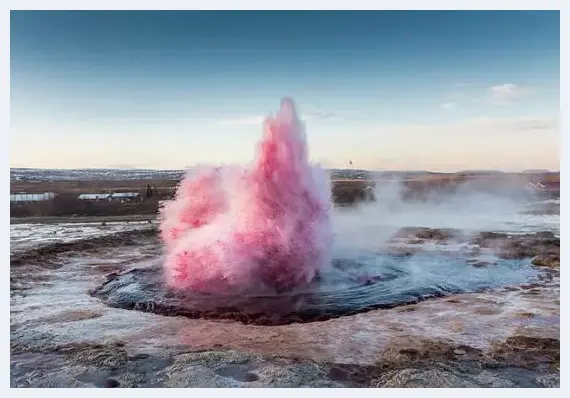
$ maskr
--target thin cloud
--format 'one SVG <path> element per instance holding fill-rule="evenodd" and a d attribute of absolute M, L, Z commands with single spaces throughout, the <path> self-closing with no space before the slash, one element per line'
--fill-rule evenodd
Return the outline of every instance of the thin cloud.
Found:
<path fill-rule="evenodd" d="M 519 85 L 509 83 L 505 83 L 505 84 L 494 86 L 490 88 L 491 95 L 492 101 L 495 105 L 506 105 L 521 99 L 528 94 L 528 89 Z"/>
<path fill-rule="evenodd" d="M 311 112 L 306 114 L 307 119 L 308 118 L 323 119 L 328 119 L 333 118 L 337 116 L 337 114 L 333 112 L 322 112 L 319 111 L 315 112 Z"/>
<path fill-rule="evenodd" d="M 457 109 L 457 104 L 454 102 L 446 102 L 441 105 L 441 107 L 442 109 L 448 111 L 452 111 L 456 109 Z"/>
<path fill-rule="evenodd" d="M 531 88 L 511 83 L 506 83 L 493 86 L 478 86 L 474 84 L 458 83 L 454 85 L 454 90 L 445 96 L 441 108 L 448 111 L 461 107 L 462 109 L 469 108 L 479 105 L 489 104 L 499 106 L 504 106 L 512 104 L 528 96 L 531 92 Z"/>

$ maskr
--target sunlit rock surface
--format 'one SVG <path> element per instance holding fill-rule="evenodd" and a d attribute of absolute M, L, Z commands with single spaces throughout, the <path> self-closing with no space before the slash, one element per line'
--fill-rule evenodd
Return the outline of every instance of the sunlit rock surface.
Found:
<path fill-rule="evenodd" d="M 533 269 L 532 279 L 471 293 L 453 294 L 387 309 L 373 310 L 322 321 L 263 326 L 227 319 L 192 319 L 110 307 L 104 300 L 90 294 L 105 285 L 112 273 L 122 274 L 133 268 L 151 267 L 161 258 L 160 246 L 155 231 L 132 232 L 119 238 L 91 238 L 62 247 L 50 246 L 32 251 L 13 253 L 11 262 L 11 384 L 22 387 L 128 387 L 135 386 L 212 387 L 272 386 L 279 387 L 332 387 L 355 386 L 388 387 L 559 387 L 560 292 L 558 268 L 532 267 L 533 248 L 542 247 L 547 252 L 556 246 L 556 237 L 544 234 L 516 238 L 528 257 L 506 260 L 499 257 L 502 245 L 477 243 L 476 238 L 491 235 L 460 234 L 468 238 L 442 238 L 419 228 L 420 238 L 403 232 L 378 250 L 399 247 L 409 261 L 419 254 L 455 256 L 463 267 L 470 267 L 478 272 L 504 270 L 502 261 L 518 261 L 524 269 Z M 489 263 L 478 267 L 469 262 L 470 258 Z M 424 241 L 410 243 L 410 238 Z"/>

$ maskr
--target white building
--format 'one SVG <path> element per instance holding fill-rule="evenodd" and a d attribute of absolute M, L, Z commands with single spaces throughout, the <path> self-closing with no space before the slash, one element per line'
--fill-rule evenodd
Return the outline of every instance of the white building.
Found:
<path fill-rule="evenodd" d="M 140 193 L 136 192 L 124 192 L 120 193 L 114 193 L 111 195 L 111 199 L 114 200 L 118 200 L 121 202 L 128 202 L 140 200 L 142 197 Z"/>
<path fill-rule="evenodd" d="M 98 193 L 100 194 L 80 194 L 78 197 L 79 200 L 97 201 L 106 200 L 110 201 L 112 198 L 111 199 L 112 194 L 104 194 Z"/>
<path fill-rule="evenodd" d="M 42 194 L 30 194 L 22 193 L 10 194 L 10 202 L 13 203 L 36 202 L 45 201 L 51 200 L 55 198 L 56 194 L 51 192 L 47 192 Z"/>

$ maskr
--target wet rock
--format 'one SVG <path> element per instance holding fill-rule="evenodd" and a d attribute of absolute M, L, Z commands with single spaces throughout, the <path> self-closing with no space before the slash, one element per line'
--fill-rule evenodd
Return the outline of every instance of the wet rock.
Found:
<path fill-rule="evenodd" d="M 560 268 L 560 256 L 555 254 L 552 254 L 548 255 L 539 255 L 535 257 L 532 261 L 532 264 L 536 266 L 554 268 Z"/>
<path fill-rule="evenodd" d="M 481 232 L 469 243 L 478 245 L 481 247 L 490 248 L 497 252 L 499 257 L 507 259 L 518 259 L 531 258 L 537 256 L 559 256 L 560 250 L 560 239 L 555 237 L 553 233 L 549 231 L 545 231 L 532 234 L 520 235 L 509 235 L 504 233 L 488 232 Z"/>
<path fill-rule="evenodd" d="M 223 377 L 230 378 L 236 381 L 243 382 L 253 382 L 259 380 L 259 377 L 255 374 L 249 371 L 249 366 L 226 366 L 228 367 L 223 367 L 216 370 L 215 373 Z"/>
<path fill-rule="evenodd" d="M 102 316 L 102 311 L 86 310 L 64 310 L 64 311 L 54 314 L 36 319 L 33 323 L 40 325 L 44 325 L 55 324 L 65 322 L 74 322 L 78 321 L 98 318 Z"/>
<path fill-rule="evenodd" d="M 486 353 L 463 345 L 466 333 L 477 329 L 477 345 L 486 348 L 490 338 L 500 340 L 524 323 L 534 335 L 553 337 L 559 336 L 558 317 L 546 318 L 544 314 L 558 297 L 541 280 L 528 288 L 539 297 L 525 298 L 518 293 L 497 292 L 481 294 L 467 294 L 448 299 L 427 301 L 387 311 L 375 311 L 329 322 L 263 328 L 237 324 L 231 319 L 221 319 L 211 322 L 153 316 L 148 314 L 130 314 L 112 309 L 82 293 L 59 298 L 61 283 L 73 284 L 85 293 L 85 286 L 96 286 L 103 279 L 101 273 L 85 272 L 97 268 L 90 259 L 87 266 L 79 261 L 77 265 L 45 272 L 54 288 L 44 288 L 28 300 L 13 300 L 14 312 L 27 313 L 35 305 L 32 316 L 15 316 L 11 328 L 11 351 L 12 385 L 20 387 L 92 387 L 107 379 L 117 380 L 119 387 L 216 387 L 356 387 L 381 386 L 380 379 L 390 370 L 392 377 L 383 379 L 383 383 L 397 384 L 396 375 L 401 374 L 401 384 L 440 387 L 440 377 L 447 377 L 454 388 L 469 383 L 482 387 L 504 386 L 511 382 L 514 386 L 556 386 L 555 375 L 544 373 L 557 363 L 546 358 L 556 351 L 538 344 L 535 352 L 529 342 L 504 341 L 503 352 L 495 347 L 494 359 L 485 358 Z M 138 294 L 136 287 L 116 277 L 125 273 L 117 272 L 113 278 L 116 297 L 123 299 Z M 428 343 L 410 341 L 416 335 L 430 334 L 449 337 L 450 342 Z M 454 265 L 478 274 L 491 274 L 508 262 L 499 260 L 496 266 L 482 271 L 470 269 L 460 257 Z M 404 340 L 389 357 L 384 356 L 386 340 L 396 336 Z M 288 359 L 228 351 L 210 351 L 224 348 L 255 351 L 267 354 L 288 355 Z M 175 350 L 203 349 L 208 351 L 182 354 L 170 352 L 172 344 L 178 344 L 184 336 L 184 347 Z M 526 351 L 539 358 L 525 374 L 517 365 L 530 360 L 524 356 Z M 143 294 L 137 298 L 140 306 L 152 312 L 154 303 Z M 515 319 L 516 311 L 537 313 L 533 319 Z M 493 316 L 478 316 L 479 306 L 488 306 L 504 311 L 483 311 Z M 391 283 L 356 284 L 362 291 Z M 40 267 L 17 267 L 20 276 L 25 270 L 33 276 Z M 412 260 L 420 264 L 430 257 L 398 258 L 402 263 Z M 110 251 L 99 264 L 104 264 L 121 251 Z M 128 345 L 103 341 L 108 338 L 124 338 Z M 264 313 L 268 325 L 274 326 L 273 312 Z M 154 347 L 153 355 L 134 352 L 142 348 Z M 89 303 L 87 308 L 70 308 L 81 300 Z M 48 303 L 39 301 L 40 294 L 52 295 Z M 295 314 L 289 318 L 301 324 L 304 319 Z M 312 319 L 323 320 L 327 317 L 317 312 Z M 521 265 L 536 273 L 526 260 Z M 29 355 L 37 359 L 26 362 L 21 359 Z M 163 290 L 164 299 L 172 299 L 171 294 Z M 127 245 L 122 250 L 132 252 L 132 247 Z M 428 361 L 439 361 L 437 367 Z M 546 235 L 539 239 L 552 239 Z M 51 323 L 48 314 L 53 314 Z"/>
<path fill-rule="evenodd" d="M 544 338 L 524 336 L 519 335 L 507 338 L 504 342 L 494 345 L 493 351 L 489 354 L 491 358 L 506 363 L 529 369 L 545 367 L 558 368 L 560 360 L 560 340 L 552 338 Z"/>
<path fill-rule="evenodd" d="M 350 380 L 350 373 L 340 367 L 331 367 L 328 372 L 328 376 L 331 380 L 336 381 L 346 382 Z"/>
<path fill-rule="evenodd" d="M 560 374 L 549 374 L 547 375 L 543 375 L 539 376 L 534 379 L 535 383 L 542 387 L 549 388 L 560 388 Z"/>
<path fill-rule="evenodd" d="M 480 232 L 478 236 L 475 238 L 474 243 L 477 244 L 485 246 L 485 243 L 489 241 L 509 238 L 510 235 L 509 235 L 505 233 L 493 232 L 483 231 L 485 232 Z"/>
<path fill-rule="evenodd" d="M 182 354 L 177 356 L 173 364 L 159 373 L 158 378 L 164 381 L 165 386 L 174 387 L 274 387 L 340 387 L 340 384 L 328 378 L 325 367 L 310 363 L 306 363 L 293 359 L 274 357 L 264 357 L 259 355 L 233 351 L 208 351 L 204 352 Z"/>
<path fill-rule="evenodd" d="M 495 368 L 482 368 L 477 359 L 482 354 L 470 346 L 456 346 L 442 342 L 425 341 L 416 343 L 416 348 L 400 349 L 399 357 L 387 358 L 377 365 L 323 363 L 292 357 L 277 357 L 237 351 L 205 351 L 176 354 L 166 357 L 137 353 L 129 353 L 123 344 L 70 346 L 36 347 L 26 353 L 11 356 L 11 384 L 15 387 L 123 387 L 206 387 L 327 387 L 489 387 L 554 386 L 556 380 L 551 378 L 538 379 L 543 374 L 514 367 L 506 367 L 504 362 Z M 113 361 L 112 355 L 119 357 Z M 461 362 L 456 361 L 459 355 Z"/>
<path fill-rule="evenodd" d="M 120 232 L 103 236 L 86 239 L 70 242 L 60 242 L 48 244 L 34 249 L 18 252 L 11 254 L 10 263 L 11 266 L 18 266 L 34 264 L 46 268 L 58 268 L 63 265 L 62 261 L 57 257 L 72 252 L 90 254 L 114 247 L 128 246 L 132 246 L 140 244 L 147 244 L 151 241 L 158 242 L 157 228 L 150 228 L 148 229 Z"/>
<path fill-rule="evenodd" d="M 384 253 L 395 256 L 402 257 L 409 257 L 421 252 L 422 251 L 420 248 L 416 247 L 393 246 L 392 246 L 387 246 L 383 252 Z"/>
<path fill-rule="evenodd" d="M 389 372 L 381 377 L 376 383 L 374 387 L 395 388 L 475 388 L 480 387 L 477 383 L 471 380 L 467 377 L 461 377 L 452 372 L 438 369 L 430 369 L 426 370 L 420 369 L 413 368 Z"/>
<path fill-rule="evenodd" d="M 511 381 L 495 374 L 487 370 L 485 370 L 480 373 L 472 377 L 481 387 L 494 388 L 512 388 L 516 385 Z"/>
<path fill-rule="evenodd" d="M 59 356 L 50 354 L 35 354 L 15 355 L 11 353 L 10 358 L 10 386 L 14 388 L 25 388 L 29 387 L 46 388 L 61 387 L 65 386 L 72 387 L 83 387 L 82 383 L 74 378 L 72 374 L 57 371 L 57 369 L 66 366 L 65 359 Z"/>
<path fill-rule="evenodd" d="M 137 360 L 145 359 L 144 355 L 133 355 L 128 352 L 124 344 L 119 341 L 112 341 L 104 343 L 83 342 L 79 341 L 73 343 L 59 344 L 53 341 L 47 334 L 46 336 L 36 336 L 30 340 L 29 344 L 23 343 L 11 343 L 11 353 L 16 355 L 35 354 L 50 355 L 56 357 L 65 357 L 67 362 L 74 365 L 82 366 L 86 365 L 95 366 L 100 369 L 111 371 L 115 371 L 124 367 L 129 363 L 136 363 Z M 19 334 L 15 334 L 14 339 L 23 340 Z"/>
<path fill-rule="evenodd" d="M 417 339 L 408 338 L 406 339 L 393 339 L 390 343 L 391 348 L 387 351 L 383 357 L 378 359 L 377 364 L 384 367 L 397 365 L 401 367 L 415 367 L 417 363 L 429 361 L 443 362 L 460 360 L 479 360 L 483 355 L 481 350 L 465 345 L 459 345 L 443 340 Z"/>
<path fill-rule="evenodd" d="M 451 239 L 460 237 L 462 234 L 460 230 L 450 229 L 445 229 L 421 227 L 406 227 L 401 229 L 394 235 L 393 239 L 398 238 L 405 238 L 410 240 L 409 243 L 423 243 L 424 241 L 445 242 Z"/>
<path fill-rule="evenodd" d="M 369 384 L 373 387 L 404 388 L 481 388 L 546 387 L 556 384 L 546 382 L 542 385 L 537 381 L 537 373 L 525 369 L 514 367 L 499 367 L 491 369 L 484 367 L 477 363 L 463 362 L 425 362 L 414 366 L 383 372 Z M 549 374 L 544 376 L 546 380 L 556 380 L 556 375 Z"/>
<path fill-rule="evenodd" d="M 470 265 L 476 268 L 484 268 L 496 265 L 498 264 L 496 262 L 484 261 L 480 260 L 476 260 L 474 261 L 467 261 L 471 264 Z"/>
<path fill-rule="evenodd" d="M 113 379 L 105 379 L 102 384 L 102 387 L 107 388 L 115 388 L 120 386 L 120 384 L 117 380 Z"/>

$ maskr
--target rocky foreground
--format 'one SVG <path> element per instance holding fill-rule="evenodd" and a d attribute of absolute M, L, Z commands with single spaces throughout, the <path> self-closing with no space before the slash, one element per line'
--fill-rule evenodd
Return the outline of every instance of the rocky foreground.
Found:
<path fill-rule="evenodd" d="M 451 251 L 470 260 L 473 267 L 493 267 L 483 254 L 492 253 L 500 258 L 526 258 L 542 270 L 537 281 L 523 285 L 432 299 L 387 310 L 374 310 L 324 321 L 273 326 L 248 325 L 230 320 L 209 320 L 157 315 L 149 312 L 111 308 L 88 293 L 106 281 L 109 274 L 160 260 L 160 247 L 154 230 L 138 231 L 66 244 L 56 244 L 30 251 L 14 253 L 11 259 L 11 381 L 12 387 L 559 387 L 560 333 L 559 269 L 560 265 L 559 238 L 550 233 L 512 235 L 489 232 L 469 236 L 460 231 L 422 228 L 401 229 L 381 250 L 409 257 L 422 250 Z"/>

